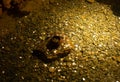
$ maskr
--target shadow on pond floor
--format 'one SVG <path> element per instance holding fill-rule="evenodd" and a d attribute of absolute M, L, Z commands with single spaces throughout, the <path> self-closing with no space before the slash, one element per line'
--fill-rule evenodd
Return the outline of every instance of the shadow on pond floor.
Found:
<path fill-rule="evenodd" d="M 71 51 L 67 51 L 63 53 L 58 53 L 57 56 L 52 58 L 48 58 L 45 54 L 45 53 L 38 50 L 33 50 L 32 54 L 35 58 L 36 57 L 45 63 L 51 63 L 52 61 L 59 60 L 59 59 L 67 56 L 70 52 Z"/>
<path fill-rule="evenodd" d="M 14 17 L 19 17 L 20 18 L 29 14 L 29 12 L 25 11 L 20 11 L 20 10 L 16 8 L 12 8 L 7 10 L 7 14 Z"/>

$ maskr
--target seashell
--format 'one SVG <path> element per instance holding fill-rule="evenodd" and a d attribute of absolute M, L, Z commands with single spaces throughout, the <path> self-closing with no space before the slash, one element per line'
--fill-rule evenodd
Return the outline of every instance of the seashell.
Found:
<path fill-rule="evenodd" d="M 53 35 L 49 35 L 49 37 L 45 37 L 47 38 L 41 43 L 39 50 L 38 48 L 39 53 L 39 57 L 45 57 L 43 59 L 45 60 L 43 61 L 48 61 L 49 62 L 57 59 L 62 58 L 66 56 L 73 50 L 73 46 L 71 41 L 69 40 L 67 36 L 60 34 L 55 34 Z"/>

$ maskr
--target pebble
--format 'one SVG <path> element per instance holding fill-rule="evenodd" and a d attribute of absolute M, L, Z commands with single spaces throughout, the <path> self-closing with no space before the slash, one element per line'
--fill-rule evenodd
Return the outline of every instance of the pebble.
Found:
<path fill-rule="evenodd" d="M 77 73 L 77 70 L 73 70 L 73 73 Z"/>
<path fill-rule="evenodd" d="M 58 72 L 61 72 L 63 70 L 59 69 L 58 68 Z"/>
<path fill-rule="evenodd" d="M 86 80 L 83 76 L 82 80 L 85 81 Z"/>
<path fill-rule="evenodd" d="M 21 76 L 21 79 L 24 80 L 24 76 Z"/>
<path fill-rule="evenodd" d="M 74 66 L 78 65 L 74 62 L 71 64 Z"/>
<path fill-rule="evenodd" d="M 115 81 L 118 82 L 120 81 Z"/>
<path fill-rule="evenodd" d="M 24 57 L 20 56 L 19 55 L 19 59 L 22 59 Z"/>
<path fill-rule="evenodd" d="M 55 72 L 55 67 L 50 67 L 49 70 L 49 72 L 53 72 L 51 73 Z"/>
<path fill-rule="evenodd" d="M 67 62 L 67 66 L 69 67 L 73 66 L 71 64 L 71 62 Z"/>
<path fill-rule="evenodd" d="M 3 70 L 2 73 L 3 74 L 6 72 Z"/>
<path fill-rule="evenodd" d="M 47 64 L 43 64 L 45 68 L 46 66 L 47 68 Z"/>
<path fill-rule="evenodd" d="M 3 49 L 6 47 L 2 46 L 2 50 Z"/>
<path fill-rule="evenodd" d="M 95 67 L 92 67 L 92 69 L 95 69 Z"/>

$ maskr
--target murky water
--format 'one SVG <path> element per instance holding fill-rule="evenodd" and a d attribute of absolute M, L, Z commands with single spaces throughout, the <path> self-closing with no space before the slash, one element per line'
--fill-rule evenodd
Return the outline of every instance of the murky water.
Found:
<path fill-rule="evenodd" d="M 71 1 L 66 0 L 64 1 L 60 0 L 49 4 L 46 8 L 40 9 L 39 8 L 35 10 L 29 14 L 17 20 L 15 27 L 15 31 L 11 33 L 5 35 L 2 39 L 0 47 L 1 47 L 0 52 L 0 65 L 1 73 L 0 77 L 2 82 L 7 81 L 22 81 L 39 82 L 43 81 L 48 82 L 59 82 L 57 81 L 74 82 L 87 81 L 93 82 L 97 81 L 104 82 L 119 82 L 120 76 L 119 77 L 120 71 L 119 72 L 120 64 L 120 29 L 119 31 L 120 25 L 120 17 L 115 15 L 108 4 L 103 4 L 95 1 L 94 3 L 89 3 L 82 0 L 77 0 Z M 59 48 L 52 49 L 53 51 L 46 47 L 46 45 L 49 41 L 48 37 L 52 37 L 55 35 L 60 36 L 66 39 L 60 39 L 61 43 L 64 43 L 64 47 Z M 61 53 L 62 57 L 55 56 L 55 60 L 45 63 L 50 58 L 45 58 L 47 53 L 47 57 L 54 59 L 54 53 Z M 65 54 L 64 51 L 65 46 L 71 49 L 69 53 Z M 35 50 L 39 51 L 34 54 L 33 51 Z M 41 53 L 41 50 L 45 51 Z"/>

